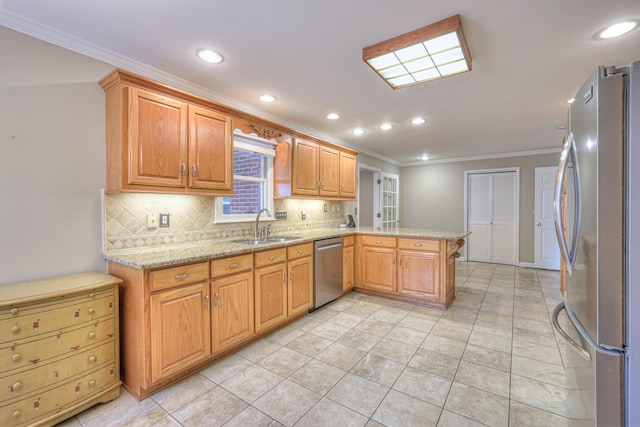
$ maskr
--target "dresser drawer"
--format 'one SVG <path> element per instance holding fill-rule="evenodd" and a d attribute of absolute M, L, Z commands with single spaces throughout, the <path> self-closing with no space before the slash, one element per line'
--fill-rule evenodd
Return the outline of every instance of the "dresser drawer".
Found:
<path fill-rule="evenodd" d="M 39 419 L 54 415 L 72 406 L 78 402 L 85 400 L 117 383 L 117 375 L 115 371 L 115 364 L 109 364 L 79 378 L 59 384 L 54 388 L 43 390 L 41 394 L 35 393 L 21 400 L 9 403 L 0 407 L 0 426 L 20 426 L 34 423 Z"/>
<path fill-rule="evenodd" d="M 343 239 L 343 245 L 344 247 L 353 246 L 354 244 L 355 239 L 353 235 L 349 236 L 344 236 Z"/>
<path fill-rule="evenodd" d="M 361 236 L 361 241 L 362 245 L 368 246 L 372 246 L 392 248 L 396 248 L 396 238 L 394 237 L 372 236 L 368 236 L 364 235 L 366 236 Z"/>
<path fill-rule="evenodd" d="M 92 323 L 80 328 L 62 330 L 58 332 L 40 336 L 36 339 L 26 338 L 16 342 L 0 344 L 0 364 L 3 372 L 27 366 L 35 366 L 55 357 L 65 355 L 71 356 L 75 352 L 105 340 L 113 340 L 115 332 L 114 319 L 110 318 Z"/>
<path fill-rule="evenodd" d="M 255 253 L 255 267 L 259 267 L 278 263 L 286 261 L 286 248 L 280 248 L 262 252 Z"/>
<path fill-rule="evenodd" d="M 45 387 L 62 382 L 107 363 L 113 364 L 115 359 L 115 343 L 113 340 L 96 347 L 82 351 L 69 357 L 46 364 L 36 364 L 37 368 L 32 368 L 0 378 L 0 401 L 7 401 L 11 399 L 17 399 Z"/>
<path fill-rule="evenodd" d="M 440 240 L 418 239 L 414 239 L 398 238 L 398 249 L 406 249 L 424 251 L 439 251 L 440 247 Z"/>
<path fill-rule="evenodd" d="M 303 244 L 291 246 L 287 248 L 287 258 L 290 260 L 313 255 L 313 242 Z"/>
<path fill-rule="evenodd" d="M 253 268 L 253 255 L 251 254 L 225 258 L 211 261 L 211 277 L 217 277 L 237 272 L 249 270 Z"/>
<path fill-rule="evenodd" d="M 16 307 L 16 313 L 13 317 L 0 320 L 0 343 L 18 340 L 39 335 L 46 333 L 80 325 L 80 324 L 114 314 L 114 293 L 110 292 L 97 299 L 93 300 L 88 297 L 74 301 L 55 304 L 34 309 L 27 307 Z"/>
<path fill-rule="evenodd" d="M 198 282 L 204 280 L 208 280 L 209 276 L 209 265 L 208 261 L 203 263 L 193 264 L 153 271 L 150 272 L 150 287 L 151 291 L 155 291 L 180 285 Z"/>

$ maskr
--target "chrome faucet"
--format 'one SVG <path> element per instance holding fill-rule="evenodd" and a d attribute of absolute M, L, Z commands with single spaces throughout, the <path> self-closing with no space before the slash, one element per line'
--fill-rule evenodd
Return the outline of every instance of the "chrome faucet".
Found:
<path fill-rule="evenodd" d="M 254 237 L 255 239 L 259 239 L 261 237 L 259 231 L 258 227 L 260 215 L 265 211 L 270 218 L 271 215 L 268 209 L 264 208 L 257 213 L 257 214 L 254 227 Z"/>

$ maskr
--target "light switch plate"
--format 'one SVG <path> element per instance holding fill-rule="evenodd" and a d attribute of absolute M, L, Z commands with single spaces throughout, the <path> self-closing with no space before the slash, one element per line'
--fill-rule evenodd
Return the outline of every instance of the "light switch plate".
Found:
<path fill-rule="evenodd" d="M 156 228 L 158 227 L 159 219 L 159 214 L 156 212 L 152 213 L 147 214 L 147 228 Z"/>

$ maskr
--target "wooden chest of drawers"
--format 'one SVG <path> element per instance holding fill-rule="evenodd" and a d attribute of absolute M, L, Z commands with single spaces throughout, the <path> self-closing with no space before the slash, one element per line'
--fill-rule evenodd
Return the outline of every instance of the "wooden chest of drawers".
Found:
<path fill-rule="evenodd" d="M 121 280 L 103 273 L 85 273 L 51 279 L 0 286 L 0 426 L 53 425 L 98 403 L 113 400 L 120 395 L 118 287 Z"/>

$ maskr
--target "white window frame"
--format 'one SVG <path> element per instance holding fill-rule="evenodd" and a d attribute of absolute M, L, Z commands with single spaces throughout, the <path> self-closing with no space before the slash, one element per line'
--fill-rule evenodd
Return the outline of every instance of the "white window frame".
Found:
<path fill-rule="evenodd" d="M 275 220 L 273 192 L 274 184 L 274 176 L 273 167 L 275 155 L 275 142 L 235 131 L 234 134 L 234 150 L 248 152 L 260 155 L 264 157 L 266 172 L 266 177 L 262 178 L 234 175 L 234 181 L 264 182 L 264 196 L 263 207 L 269 210 L 272 216 L 267 216 L 265 212 L 261 216 L 261 220 Z M 215 223 L 251 222 L 256 220 L 256 214 L 224 214 L 223 197 L 215 197 Z"/>

